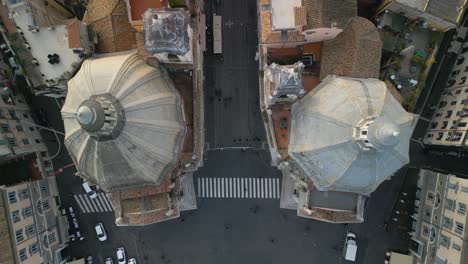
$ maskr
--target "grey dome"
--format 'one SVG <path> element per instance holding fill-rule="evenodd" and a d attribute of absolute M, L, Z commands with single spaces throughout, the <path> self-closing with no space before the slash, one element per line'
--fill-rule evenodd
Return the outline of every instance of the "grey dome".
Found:
<path fill-rule="evenodd" d="M 65 144 L 78 169 L 81 173 L 107 191 L 159 183 L 162 177 L 173 169 L 178 159 L 185 130 L 180 96 L 165 72 L 159 69 L 149 66 L 134 53 L 123 53 L 112 56 L 104 56 L 86 60 L 77 75 L 68 82 L 68 94 L 62 112 L 65 129 Z"/>
<path fill-rule="evenodd" d="M 330 75 L 321 82 L 315 89 L 293 105 L 291 115 L 291 122 L 290 141 L 288 153 L 314 183 L 317 188 L 322 191 L 335 191 L 350 192 L 367 195 L 374 191 L 382 182 L 403 166 L 409 162 L 409 143 L 415 122 L 414 115 L 406 112 L 387 90 L 385 83 L 375 79 L 362 79 L 339 77 Z"/>

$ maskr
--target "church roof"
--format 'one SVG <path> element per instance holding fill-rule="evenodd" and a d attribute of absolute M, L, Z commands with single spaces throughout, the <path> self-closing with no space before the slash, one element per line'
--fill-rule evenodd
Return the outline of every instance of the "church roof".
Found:
<path fill-rule="evenodd" d="M 77 75 L 68 82 L 68 95 L 62 110 L 65 129 L 65 144 L 79 171 L 106 191 L 111 191 L 160 183 L 161 178 L 173 169 L 178 159 L 185 130 L 180 96 L 164 71 L 150 66 L 144 62 L 133 52 L 109 56 L 102 56 L 86 60 Z"/>
<path fill-rule="evenodd" d="M 377 79 L 364 79 L 339 77 L 331 75 L 323 80 L 321 84 L 299 101 L 293 104 L 291 116 L 291 129 L 288 153 L 320 191 L 335 191 L 350 192 L 367 195 L 374 191 L 382 182 L 403 166 L 409 162 L 409 143 L 416 119 L 414 115 L 406 112 L 388 91 L 385 83 Z"/>

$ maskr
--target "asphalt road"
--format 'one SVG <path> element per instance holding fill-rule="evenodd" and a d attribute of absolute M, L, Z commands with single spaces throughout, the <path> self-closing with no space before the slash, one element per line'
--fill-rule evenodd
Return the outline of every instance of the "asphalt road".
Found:
<path fill-rule="evenodd" d="M 293 262 L 312 263 L 344 263 L 342 256 L 345 228 L 357 233 L 358 251 L 357 263 L 382 263 L 385 251 L 389 249 L 404 249 L 407 245 L 401 234 L 384 232 L 384 223 L 391 210 L 404 180 L 406 169 L 391 179 L 385 182 L 371 195 L 366 208 L 366 221 L 362 224 L 348 226 L 324 223 L 297 217 L 294 211 L 279 209 L 279 199 L 244 199 L 198 198 L 199 210 L 183 213 L 180 219 L 143 227 L 115 227 L 113 213 L 78 213 L 78 219 L 86 239 L 82 242 L 70 242 L 69 255 L 76 258 L 92 254 L 97 263 L 102 263 L 106 257 L 111 256 L 115 259 L 115 248 L 125 246 L 128 257 L 136 257 L 139 263 L 157 264 L 162 263 L 202 263 L 206 264 L 229 263 L 281 264 Z M 255 13 L 255 1 L 242 0 L 240 5 L 231 4 L 238 1 L 222 1 L 224 6 L 212 6 L 207 9 L 225 15 L 223 27 L 227 39 L 224 48 L 232 51 L 223 57 L 207 55 L 207 107 L 207 140 L 213 147 L 248 146 L 246 138 L 250 141 L 254 138 L 264 139 L 258 107 L 258 77 L 254 57 L 256 28 Z M 278 171 L 269 166 L 268 153 L 262 150 L 218 150 L 208 152 L 205 157 L 205 165 L 193 177 L 278 177 Z M 412 141 L 411 146 L 411 168 L 427 167 L 458 172 L 468 175 L 464 160 L 446 157 L 436 157 L 428 155 L 418 142 Z M 73 175 L 76 170 L 68 168 L 57 176 L 62 205 L 78 207 L 72 195 L 83 193 L 80 186 L 81 180 Z M 43 108 L 53 128 L 63 132 L 63 126 L 55 98 L 29 97 L 33 108 L 37 110 Z M 94 235 L 94 226 L 98 221 L 103 223 L 110 239 L 100 243 Z M 56 169 L 67 165 L 72 161 L 63 147 L 54 161 Z M 443 74 L 435 82 L 437 86 L 430 95 L 429 104 L 438 100 Z M 52 154 L 57 150 L 57 144 L 53 142 L 54 136 L 49 132 L 43 132 L 44 137 Z M 424 133 L 425 127 L 422 123 L 415 130 L 415 138 Z M 441 67 L 441 71 L 448 71 L 447 67 Z M 243 140 L 234 142 L 238 136 Z M 224 97 L 233 97 L 225 102 Z M 243 23 L 243 18 L 250 22 Z M 214 97 L 210 104 L 210 96 Z"/>

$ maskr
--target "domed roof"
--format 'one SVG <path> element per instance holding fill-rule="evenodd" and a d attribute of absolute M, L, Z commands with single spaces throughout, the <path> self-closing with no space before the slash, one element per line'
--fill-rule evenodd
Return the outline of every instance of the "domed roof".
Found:
<path fill-rule="evenodd" d="M 293 104 L 291 116 L 290 144 L 288 150 L 289 154 L 311 179 L 319 190 L 326 191 L 337 191 L 350 192 L 367 195 L 374 191 L 380 183 L 389 177 L 396 171 L 409 162 L 409 143 L 415 121 L 414 115 L 406 112 L 387 90 L 385 83 L 375 79 L 363 79 L 339 77 L 331 75 L 326 78 L 310 93 L 297 102 Z"/>
<path fill-rule="evenodd" d="M 180 96 L 165 72 L 148 65 L 134 53 L 121 53 L 117 55 L 97 57 L 92 59 L 85 60 L 76 76 L 68 82 L 68 94 L 62 112 L 65 129 L 65 144 L 79 171 L 106 191 L 159 183 L 160 179 L 174 168 L 179 155 L 185 130 Z"/>

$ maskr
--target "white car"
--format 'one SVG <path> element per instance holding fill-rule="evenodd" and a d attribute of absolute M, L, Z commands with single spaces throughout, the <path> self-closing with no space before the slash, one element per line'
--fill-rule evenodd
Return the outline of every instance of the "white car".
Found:
<path fill-rule="evenodd" d="M 93 191 L 90 187 L 88 183 L 89 182 L 84 182 L 82 185 L 82 186 L 86 193 L 91 199 L 95 199 L 97 196 L 96 192 Z"/>
<path fill-rule="evenodd" d="M 121 248 L 118 248 L 116 253 L 117 257 L 117 262 L 120 264 L 126 264 L 126 260 L 125 251 L 123 247 L 119 247 Z"/>
<path fill-rule="evenodd" d="M 345 259 L 349 261 L 355 261 L 357 250 L 356 236 L 354 233 L 350 232 L 349 231 L 346 235 L 345 246 Z"/>
<path fill-rule="evenodd" d="M 106 232 L 105 231 L 104 227 L 102 223 L 99 223 L 95 225 L 95 229 L 97 236 L 99 240 L 99 241 L 103 241 L 107 240 Z"/>
<path fill-rule="evenodd" d="M 113 262 L 112 258 L 109 257 L 105 259 L 105 264 L 113 264 Z"/>
<path fill-rule="evenodd" d="M 137 264 L 136 259 L 135 258 L 131 258 L 130 260 L 129 258 L 128 264 Z"/>

